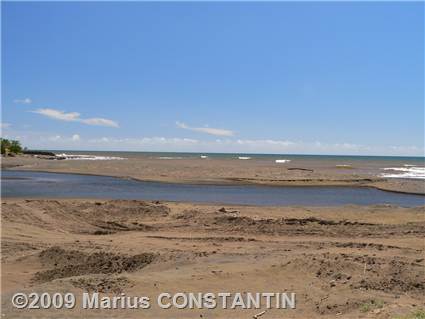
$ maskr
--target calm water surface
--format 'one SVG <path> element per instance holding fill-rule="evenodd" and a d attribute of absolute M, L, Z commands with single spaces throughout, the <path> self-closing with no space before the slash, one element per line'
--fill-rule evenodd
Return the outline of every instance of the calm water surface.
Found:
<path fill-rule="evenodd" d="M 364 205 L 383 204 L 391 204 L 408 207 L 425 205 L 425 196 L 395 193 L 369 188 L 343 187 L 279 187 L 244 185 L 231 186 L 227 185 L 200 185 L 178 184 L 158 182 L 145 182 L 109 177 L 72 174 L 49 173 L 22 171 L 2 171 L 2 183 L 1 188 L 3 197 L 19 197 L 34 198 L 38 197 L 57 198 L 97 198 L 157 200 L 201 202 L 230 204 L 265 205 L 294 205 L 317 206 L 330 206 L 352 204 Z"/>

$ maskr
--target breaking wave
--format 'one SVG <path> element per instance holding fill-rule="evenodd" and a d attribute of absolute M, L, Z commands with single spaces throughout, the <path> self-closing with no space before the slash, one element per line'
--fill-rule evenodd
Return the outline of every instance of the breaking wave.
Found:
<path fill-rule="evenodd" d="M 56 158 L 62 160 L 94 160 L 92 161 L 101 160 L 122 160 L 127 159 L 122 157 L 102 156 L 91 155 L 73 154 L 67 154 L 63 153 L 61 154 L 56 154 Z"/>
<path fill-rule="evenodd" d="M 398 167 L 384 168 L 381 170 L 389 171 L 388 173 L 384 173 L 380 175 L 381 177 L 392 178 L 400 178 L 421 179 L 425 179 L 425 167 L 421 167 L 413 166 L 406 164 L 405 163 L 404 167 Z"/>
<path fill-rule="evenodd" d="M 158 159 L 163 160 L 172 160 L 176 159 L 179 160 L 184 158 L 182 157 L 170 157 L 165 156 L 161 157 L 158 157 Z"/>
<path fill-rule="evenodd" d="M 287 163 L 291 161 L 292 160 L 284 159 L 277 159 L 276 158 L 275 163 Z"/>

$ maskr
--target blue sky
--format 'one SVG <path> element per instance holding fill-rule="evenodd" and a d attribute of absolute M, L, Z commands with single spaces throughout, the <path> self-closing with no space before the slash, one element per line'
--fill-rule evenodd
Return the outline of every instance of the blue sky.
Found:
<path fill-rule="evenodd" d="M 276 153 L 406 155 L 424 155 L 424 3 L 305 3 L 276 2 L 262 3 L 145 3 L 141 2 L 113 3 L 79 2 L 34 3 L 2 2 L 2 136 L 21 139 L 26 146 L 37 148 L 155 151 L 271 152 Z"/>

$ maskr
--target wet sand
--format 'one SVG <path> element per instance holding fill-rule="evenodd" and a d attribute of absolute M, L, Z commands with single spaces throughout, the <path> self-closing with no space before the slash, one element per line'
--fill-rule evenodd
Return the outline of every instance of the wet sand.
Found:
<path fill-rule="evenodd" d="M 124 160 L 95 161 L 79 160 L 49 160 L 36 158 L 32 156 L 20 156 L 12 158 L 2 158 L 2 167 L 50 172 L 90 174 L 130 178 L 147 181 L 160 181 L 178 183 L 198 183 L 231 184 L 248 183 L 272 185 L 349 186 L 368 186 L 391 191 L 421 194 L 425 194 L 425 180 L 382 178 L 378 176 L 384 172 L 380 169 L 384 167 L 402 166 L 404 162 L 357 161 L 349 167 L 336 166 L 347 164 L 337 161 L 321 160 L 299 160 L 282 164 L 278 164 L 270 160 L 255 159 L 249 160 L 225 159 L 216 158 L 212 159 L 189 158 L 169 160 L 163 160 L 146 156 L 134 156 Z"/>
<path fill-rule="evenodd" d="M 297 293 L 297 310 L 269 310 L 260 318 L 392 318 L 424 309 L 424 252 L 425 228 L 424 207 L 406 208 L 387 206 L 349 206 L 328 208 L 221 206 L 200 204 L 112 200 L 108 201 L 88 200 L 2 200 L 2 311 L 6 318 L 54 318 L 61 317 L 100 318 L 110 317 L 141 318 L 249 318 L 265 309 L 207 310 L 161 310 L 154 304 L 149 310 L 82 310 L 78 307 L 72 310 L 36 310 L 28 313 L 11 308 L 10 297 L 17 291 L 50 291 L 73 292 L 78 297 L 85 291 L 97 291 L 110 296 L 124 292 L 129 296 L 155 296 L 162 292 L 259 292 L 284 291 Z"/>

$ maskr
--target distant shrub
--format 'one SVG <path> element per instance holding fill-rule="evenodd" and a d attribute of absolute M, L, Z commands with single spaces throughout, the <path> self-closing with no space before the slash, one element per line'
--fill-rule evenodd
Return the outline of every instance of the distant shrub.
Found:
<path fill-rule="evenodd" d="M 17 153 L 22 153 L 22 147 L 19 141 L 15 140 L 10 140 L 2 138 L 0 138 L 1 150 L 1 154 L 5 154 L 10 153 L 8 152 L 19 154 Z"/>

